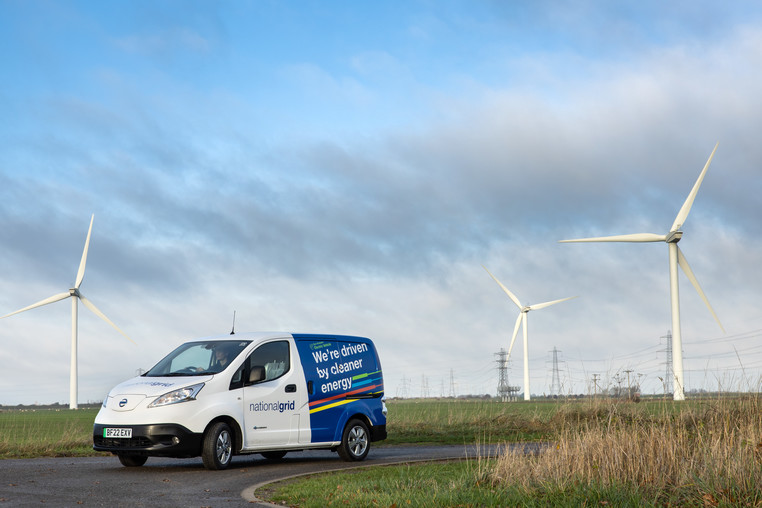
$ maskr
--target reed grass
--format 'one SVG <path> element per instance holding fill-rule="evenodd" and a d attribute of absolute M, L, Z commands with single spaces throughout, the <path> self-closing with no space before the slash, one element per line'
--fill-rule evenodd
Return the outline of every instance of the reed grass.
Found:
<path fill-rule="evenodd" d="M 597 403 L 581 407 L 567 407 L 555 414 L 552 422 L 559 427 L 559 438 L 544 452 L 536 456 L 527 456 L 507 448 L 496 463 L 490 478 L 493 488 L 509 487 L 523 490 L 527 496 L 540 496 L 549 492 L 562 493 L 587 492 L 587 498 L 599 496 L 604 492 L 618 492 L 634 502 L 657 505 L 734 506 L 762 506 L 762 404 L 758 395 L 740 398 L 708 400 L 684 406 L 669 402 L 658 412 L 642 411 L 636 403 Z"/>

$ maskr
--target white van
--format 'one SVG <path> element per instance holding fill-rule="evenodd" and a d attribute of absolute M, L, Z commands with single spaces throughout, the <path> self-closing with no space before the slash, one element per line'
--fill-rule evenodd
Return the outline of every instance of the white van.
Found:
<path fill-rule="evenodd" d="M 223 469 L 229 466 L 233 455 L 259 453 L 268 458 L 282 458 L 287 452 L 309 449 L 330 449 L 349 461 L 364 460 L 372 442 L 385 439 L 387 435 L 382 371 L 374 344 L 370 339 L 350 336 L 276 333 L 238 333 L 200 339 L 182 344 L 147 372 L 112 388 L 94 422 L 93 449 L 115 453 L 124 466 L 142 466 L 149 456 L 180 457 L 201 457 L 207 469 Z"/>

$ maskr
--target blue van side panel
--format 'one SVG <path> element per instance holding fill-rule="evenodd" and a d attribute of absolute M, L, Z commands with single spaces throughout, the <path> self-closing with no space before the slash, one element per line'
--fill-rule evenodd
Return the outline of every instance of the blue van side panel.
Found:
<path fill-rule="evenodd" d="M 382 374 L 375 347 L 370 339 L 350 336 L 316 335 L 293 334 L 308 385 L 311 390 L 308 395 L 310 412 L 310 423 L 312 434 L 312 442 L 339 441 L 344 426 L 349 416 L 359 413 L 366 415 L 373 425 L 386 425 L 386 419 L 382 412 L 382 399 L 384 391 Z"/>

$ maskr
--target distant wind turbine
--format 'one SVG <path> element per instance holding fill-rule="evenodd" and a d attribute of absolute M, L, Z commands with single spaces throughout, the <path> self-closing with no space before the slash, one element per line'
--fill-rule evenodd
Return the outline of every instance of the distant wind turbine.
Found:
<path fill-rule="evenodd" d="M 528 312 L 532 310 L 537 310 L 565 301 L 576 298 L 575 296 L 533 305 L 522 306 L 518 298 L 503 285 L 487 268 L 483 266 L 487 272 L 517 306 L 520 312 L 516 321 L 506 360 L 506 362 L 509 358 L 518 332 L 519 327 L 523 322 L 523 338 L 524 360 L 524 400 L 527 401 L 531 400 L 530 394 L 529 377 L 528 350 Z"/>
<path fill-rule="evenodd" d="M 0 317 L 1 319 L 38 307 L 53 303 L 71 297 L 72 299 L 72 324 L 70 386 L 70 398 L 69 405 L 70 409 L 76 409 L 78 388 L 77 383 L 77 350 L 78 308 L 77 301 L 81 300 L 84 305 L 94 313 L 113 327 L 129 340 L 134 343 L 130 337 L 118 327 L 107 317 L 89 300 L 78 290 L 84 278 L 86 261 L 94 217 L 94 214 L 91 219 L 89 228 L 81 260 L 74 285 L 75 286 L 66 292 L 57 294 L 31 305 Z"/>
<path fill-rule="evenodd" d="M 673 372 L 675 382 L 673 399 L 677 401 L 684 401 L 684 382 L 679 300 L 678 274 L 677 267 L 679 265 L 693 285 L 724 333 L 724 329 L 697 280 L 686 259 L 677 245 L 684 233 L 680 230 L 686 220 L 701 184 L 718 146 L 717 142 L 705 165 L 670 229 L 666 235 L 661 235 L 646 233 L 566 240 L 561 240 L 562 243 L 573 242 L 631 242 L 635 243 L 656 242 L 664 242 L 668 243 L 671 306 L 672 330 Z"/>

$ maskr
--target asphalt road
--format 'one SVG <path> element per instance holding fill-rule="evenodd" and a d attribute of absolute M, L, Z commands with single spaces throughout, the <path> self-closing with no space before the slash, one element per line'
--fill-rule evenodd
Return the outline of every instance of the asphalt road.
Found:
<path fill-rule="evenodd" d="M 127 468 L 122 466 L 116 457 L 13 459 L 0 461 L 0 507 L 52 506 L 61 507 L 94 506 L 124 507 L 211 507 L 267 506 L 256 499 L 256 488 L 266 483 L 299 475 L 361 466 L 365 467 L 400 462 L 460 458 L 494 454 L 497 447 L 451 446 L 433 446 L 407 447 L 373 447 L 366 460 L 359 463 L 344 462 L 334 453 L 327 451 L 295 452 L 278 461 L 267 460 L 258 455 L 236 456 L 230 469 L 222 471 L 209 471 L 204 468 L 201 459 L 172 459 L 150 458 L 143 467 Z"/>

